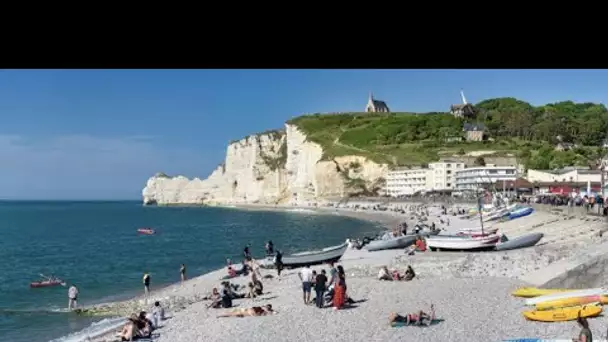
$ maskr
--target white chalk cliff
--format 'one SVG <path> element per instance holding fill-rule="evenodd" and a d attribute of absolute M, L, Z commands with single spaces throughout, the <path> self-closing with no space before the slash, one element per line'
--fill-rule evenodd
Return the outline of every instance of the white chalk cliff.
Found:
<path fill-rule="evenodd" d="M 169 177 L 161 173 L 150 178 L 142 192 L 144 203 L 161 205 L 182 204 L 206 204 L 210 205 L 258 203 L 263 204 L 300 204 L 332 197 L 339 197 L 363 189 L 372 189 L 380 183 L 388 165 L 378 164 L 360 156 L 348 156 L 338 157 L 331 160 L 322 160 L 323 150 L 321 146 L 306 139 L 306 135 L 294 125 L 286 124 L 285 130 L 253 135 L 228 145 L 225 161 L 204 180 L 196 178 L 191 180 L 183 176 Z"/>

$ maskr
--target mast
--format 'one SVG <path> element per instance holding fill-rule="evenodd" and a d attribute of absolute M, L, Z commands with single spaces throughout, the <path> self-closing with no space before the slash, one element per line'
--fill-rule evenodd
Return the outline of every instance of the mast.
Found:
<path fill-rule="evenodd" d="M 482 213 L 483 209 L 483 192 L 481 196 L 478 196 L 478 207 L 479 215 L 480 219 L 482 236 L 486 235 L 485 234 L 484 232 L 483 217 Z"/>

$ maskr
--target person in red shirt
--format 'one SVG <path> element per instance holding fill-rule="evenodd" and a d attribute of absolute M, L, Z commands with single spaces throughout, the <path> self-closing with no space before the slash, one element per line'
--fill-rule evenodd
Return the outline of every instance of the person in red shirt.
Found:
<path fill-rule="evenodd" d="M 426 244 L 423 238 L 418 236 L 415 244 L 416 248 L 417 251 L 424 252 L 426 251 Z"/>

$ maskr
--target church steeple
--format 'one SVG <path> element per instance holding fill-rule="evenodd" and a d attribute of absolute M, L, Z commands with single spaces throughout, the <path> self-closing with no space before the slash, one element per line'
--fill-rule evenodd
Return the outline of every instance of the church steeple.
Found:
<path fill-rule="evenodd" d="M 467 100 L 466 99 L 463 91 L 461 88 L 460 94 L 461 92 L 461 97 L 463 104 L 464 105 L 468 104 Z"/>
<path fill-rule="evenodd" d="M 370 91 L 369 94 L 369 100 L 372 101 L 374 100 L 373 94 L 374 93 Z"/>

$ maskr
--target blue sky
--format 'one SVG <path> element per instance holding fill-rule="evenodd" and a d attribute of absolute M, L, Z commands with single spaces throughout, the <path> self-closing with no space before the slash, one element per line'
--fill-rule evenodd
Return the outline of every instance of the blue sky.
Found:
<path fill-rule="evenodd" d="M 386 101 L 392 110 L 422 112 L 447 110 L 452 103 L 460 103 L 459 90 L 464 89 L 468 102 L 478 102 L 486 98 L 513 96 L 537 105 L 564 100 L 599 102 L 604 103 L 608 100 L 608 70 L 597 70 L 0 70 L 0 198 L 17 199 L 138 199 L 148 177 L 159 170 L 169 174 L 204 177 L 223 160 L 227 142 L 255 132 L 281 127 L 287 119 L 305 113 L 347 111 L 361 111 L 371 90 L 378 99 Z"/>

